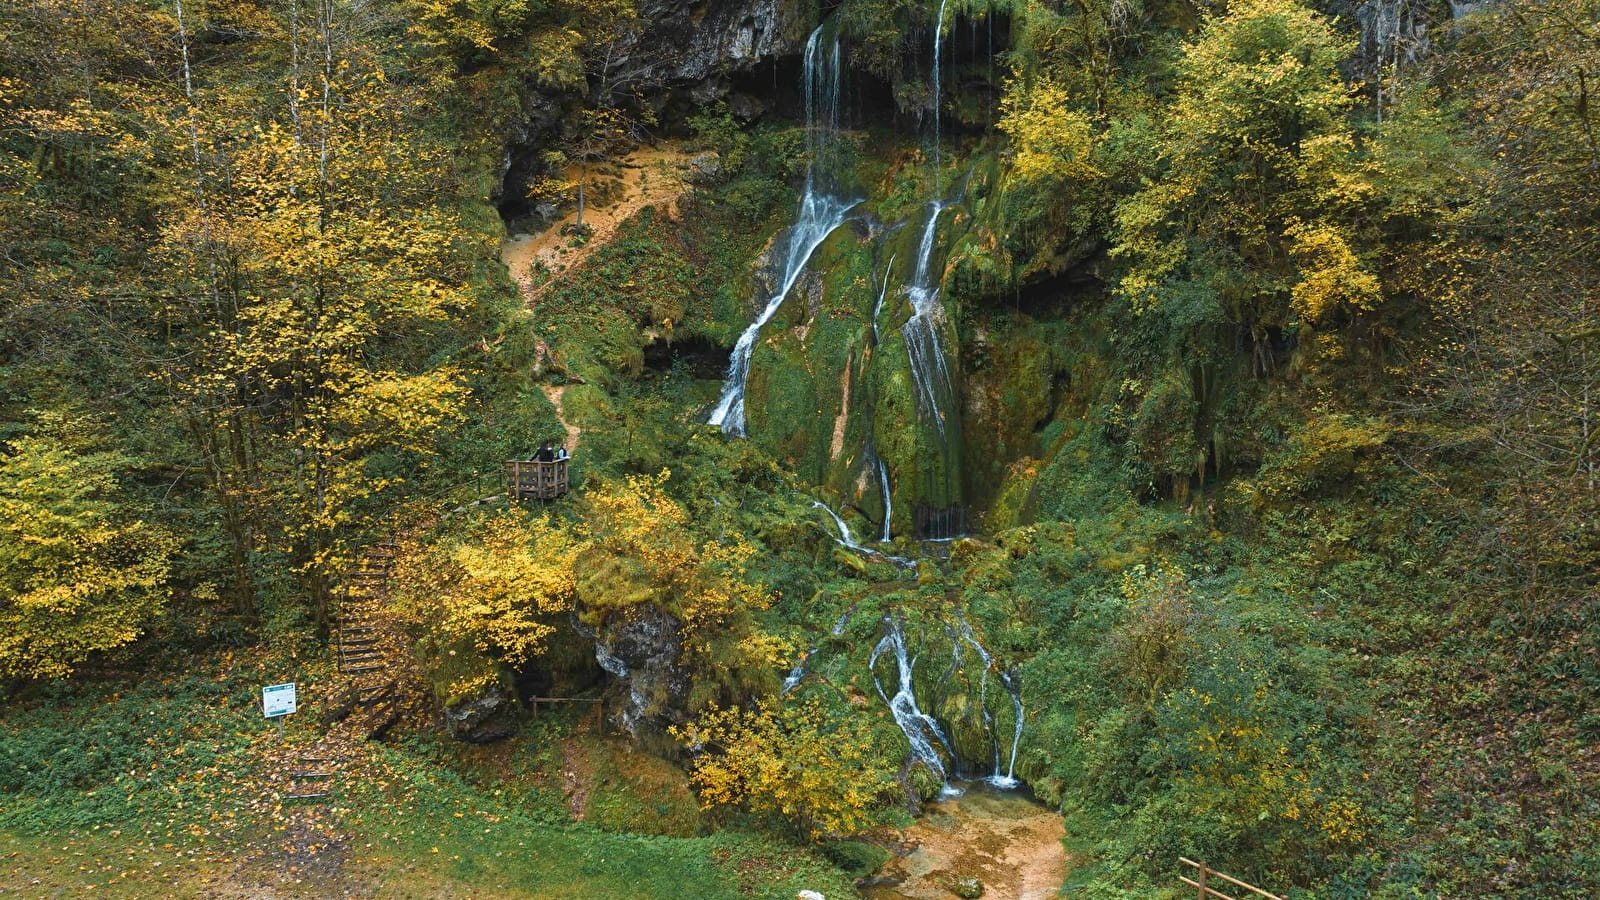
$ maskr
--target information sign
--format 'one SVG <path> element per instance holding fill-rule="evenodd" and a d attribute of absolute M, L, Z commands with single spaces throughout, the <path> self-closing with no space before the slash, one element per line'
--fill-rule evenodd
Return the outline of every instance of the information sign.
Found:
<path fill-rule="evenodd" d="M 283 684 L 266 686 L 262 690 L 262 704 L 264 716 L 268 718 L 276 718 L 296 713 L 296 683 Z"/>

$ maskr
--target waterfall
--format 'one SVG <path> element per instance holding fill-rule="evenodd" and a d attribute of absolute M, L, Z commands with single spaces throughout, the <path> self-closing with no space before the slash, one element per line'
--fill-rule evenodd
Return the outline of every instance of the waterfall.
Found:
<path fill-rule="evenodd" d="M 941 797 L 959 796 L 960 790 L 950 786 L 946 768 L 933 742 L 937 740 L 951 758 L 955 758 L 953 747 L 933 718 L 920 710 L 914 694 L 913 679 L 915 660 L 908 657 L 902 626 L 898 618 L 886 615 L 887 633 L 875 647 L 869 662 L 877 691 L 888 706 L 895 721 L 907 738 L 913 755 L 944 782 Z M 877 673 L 877 662 L 885 649 L 893 649 L 897 670 L 896 693 L 891 697 L 886 693 Z"/>
<path fill-rule="evenodd" d="M 885 268 L 884 274 L 873 313 L 872 323 L 873 345 L 880 343 L 879 321 L 888 291 L 889 280 L 892 273 L 895 257 L 892 253 Z"/>
<path fill-rule="evenodd" d="M 932 47 L 933 57 L 931 79 L 933 106 L 933 155 L 935 186 L 935 197 L 939 196 L 938 188 L 939 184 L 941 124 L 941 66 L 942 28 L 947 0 L 941 0 L 934 25 Z"/>
<path fill-rule="evenodd" d="M 797 220 L 788 232 L 778 288 L 735 344 L 720 398 L 708 421 L 732 436 L 746 435 L 745 395 L 752 353 L 761 329 L 776 315 L 816 248 L 843 222 L 847 212 L 859 202 L 843 200 L 832 175 L 832 152 L 839 128 L 839 100 L 841 76 L 840 50 L 837 36 L 824 47 L 824 26 L 819 26 L 812 34 L 806 46 L 803 65 L 807 149 L 806 174 Z"/>
<path fill-rule="evenodd" d="M 882 458 L 874 455 L 884 509 L 880 536 L 879 540 L 885 544 L 892 540 L 891 530 L 892 518 L 892 496 L 887 468 Z"/>
<path fill-rule="evenodd" d="M 939 279 L 933 276 L 931 260 L 939 216 L 945 207 L 936 199 L 932 204 L 919 246 L 917 260 L 908 294 L 913 312 L 901 330 L 906 344 L 919 411 L 924 419 L 932 422 L 941 438 L 945 437 L 947 421 L 955 400 L 954 382 L 937 331 L 936 313 L 940 299 Z"/>
<path fill-rule="evenodd" d="M 1005 776 L 1000 775 L 997 762 L 995 774 L 990 778 L 990 783 L 998 787 L 1009 789 L 1017 786 L 1018 782 L 1015 776 L 1015 764 L 1023 729 L 1023 718 L 1024 710 L 1019 691 L 1010 675 L 1003 670 L 999 673 L 1012 698 L 1015 720 L 1011 750 Z"/>
<path fill-rule="evenodd" d="M 819 501 L 813 501 L 812 507 L 826 512 L 832 519 L 838 531 L 837 543 L 847 548 L 863 552 L 874 552 L 855 541 L 852 530 L 839 514 L 826 504 Z"/>
<path fill-rule="evenodd" d="M 834 539 L 837 544 L 851 550 L 879 558 L 913 572 L 917 570 L 918 564 L 916 560 L 884 553 L 873 548 L 865 546 L 856 541 L 852 531 L 842 517 L 830 507 L 820 501 L 813 501 L 812 507 L 826 512 L 832 520 L 838 533 Z"/>
<path fill-rule="evenodd" d="M 1001 771 L 998 735 L 995 735 L 993 772 L 986 781 L 994 787 L 1008 790 L 1017 787 L 1018 781 L 1015 777 L 1015 763 L 1023 728 L 1024 709 L 1019 692 L 1009 674 L 995 666 L 991 655 L 977 638 L 964 613 L 959 613 L 960 639 L 975 650 L 983 663 L 983 670 L 980 676 L 980 708 L 992 735 L 996 721 L 988 710 L 986 692 L 989 669 L 996 669 L 1011 698 L 1015 720 L 1009 758 L 1004 775 Z"/>

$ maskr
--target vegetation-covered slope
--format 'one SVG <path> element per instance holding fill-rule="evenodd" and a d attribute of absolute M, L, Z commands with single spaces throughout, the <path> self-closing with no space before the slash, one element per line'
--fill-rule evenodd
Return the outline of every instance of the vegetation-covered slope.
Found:
<path fill-rule="evenodd" d="M 238 848 L 284 825 L 291 835 L 260 858 L 337 889 L 404 896 L 393 869 L 414 863 L 438 888 L 555 896 L 790 895 L 881 866 L 892 830 L 955 777 L 1016 776 L 1068 820 L 1072 894 L 1139 897 L 1171 890 L 1179 854 L 1305 897 L 1590 897 L 1600 886 L 1597 412 L 1600 393 L 1599 7 L 1592 1 L 1302 3 L 1298 0 L 777 4 L 140 3 L 39 2 L 0 11 L 5 296 L 0 316 L 0 826 L 60 891 L 127 879 L 121 859 L 159 851 L 203 860 L 190 876 L 132 867 L 134 885 L 203 894 Z M 392 744 L 344 747 L 357 772 L 327 812 L 272 806 L 274 745 L 250 731 L 256 681 L 302 680 L 320 717 L 338 682 L 327 641 L 343 573 L 363 546 L 391 536 L 403 550 L 387 600 L 428 696 Z M 504 228 L 539 229 L 578 204 L 609 204 L 624 150 L 665 139 L 683 153 L 686 194 L 632 217 L 569 271 L 507 273 L 493 257 Z M 797 196 L 823 164 L 854 208 L 817 250 L 750 353 L 747 441 L 704 426 L 732 346 L 771 292 Z M 575 494 L 539 512 L 494 506 L 500 461 L 578 434 Z M 934 438 L 906 325 L 933 292 L 932 326 L 957 387 Z M 820 22 L 845 80 L 823 162 L 815 97 L 797 92 L 807 33 Z M 604 697 L 609 739 L 576 712 L 530 719 L 517 697 Z M 437 738 L 437 705 L 463 737 L 522 729 L 490 752 Z M 933 513 L 969 524 L 960 541 L 924 544 Z M 327 725 L 304 715 L 289 746 L 310 748 Z M 55 853 L 98 860 L 75 873 Z"/>

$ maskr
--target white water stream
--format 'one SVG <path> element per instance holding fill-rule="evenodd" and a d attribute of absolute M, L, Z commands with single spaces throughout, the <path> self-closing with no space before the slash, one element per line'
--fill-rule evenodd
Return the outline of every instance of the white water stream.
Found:
<path fill-rule="evenodd" d="M 844 220 L 847 212 L 861 201 L 840 198 L 828 165 L 839 127 L 840 53 L 837 37 L 824 48 L 822 25 L 811 34 L 805 50 L 803 76 L 808 150 L 806 176 L 797 220 L 788 232 L 786 251 L 777 289 L 754 320 L 740 336 L 731 355 L 726 379 L 718 402 L 708 421 L 730 435 L 746 436 L 745 399 L 751 356 L 762 328 L 775 316 L 816 249 Z"/>
<path fill-rule="evenodd" d="M 953 379 L 937 330 L 937 316 L 940 296 L 939 281 L 932 273 L 931 259 L 939 216 L 945 207 L 937 200 L 931 204 L 928 217 L 918 249 L 918 256 L 911 283 L 907 290 L 913 312 L 901 330 L 906 344 L 919 412 L 934 423 L 941 437 L 945 435 L 946 421 L 955 396 Z"/>
<path fill-rule="evenodd" d="M 913 679 L 916 659 L 909 657 L 900 620 L 894 616 L 885 616 L 887 632 L 874 649 L 869 663 L 879 695 L 888 705 L 895 720 L 909 741 L 913 756 L 942 780 L 941 798 L 960 796 L 961 790 L 949 784 L 949 775 L 943 760 L 934 744 L 935 739 L 953 761 L 955 755 L 953 747 L 934 718 L 923 712 L 917 704 Z M 877 673 L 877 662 L 886 649 L 893 651 L 896 667 L 896 691 L 892 697 L 887 694 Z"/>

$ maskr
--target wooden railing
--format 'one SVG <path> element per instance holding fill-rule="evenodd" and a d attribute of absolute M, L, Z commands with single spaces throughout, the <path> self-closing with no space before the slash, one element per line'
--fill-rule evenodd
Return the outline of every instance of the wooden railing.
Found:
<path fill-rule="evenodd" d="M 1199 900 L 1214 898 L 1221 900 L 1241 900 L 1210 886 L 1210 881 L 1214 879 L 1242 889 L 1267 900 L 1286 900 L 1284 898 L 1212 869 L 1203 863 L 1180 857 L 1180 863 L 1198 870 L 1194 879 L 1180 873 L 1180 881 L 1188 886 L 1196 888 Z"/>
<path fill-rule="evenodd" d="M 505 470 L 508 498 L 513 502 L 524 499 L 551 500 L 568 492 L 568 459 L 558 459 L 553 461 L 525 460 L 513 460 L 505 462 Z"/>

